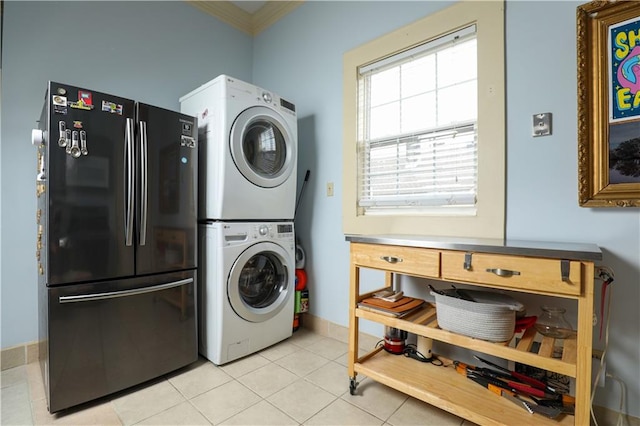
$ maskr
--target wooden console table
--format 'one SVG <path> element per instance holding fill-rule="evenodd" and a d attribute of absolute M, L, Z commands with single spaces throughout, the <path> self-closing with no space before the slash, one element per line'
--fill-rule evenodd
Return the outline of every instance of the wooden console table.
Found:
<path fill-rule="evenodd" d="M 346 240 L 350 242 L 350 279 L 348 372 L 351 392 L 356 393 L 356 377 L 358 373 L 476 423 L 486 425 L 588 425 L 590 414 L 593 297 L 595 261 L 602 260 L 601 250 L 595 245 L 430 237 L 418 237 L 394 235 L 367 236 L 347 235 Z M 528 329 L 517 343 L 495 343 L 459 335 L 440 329 L 437 324 L 435 307 L 430 304 L 404 318 L 395 318 L 357 308 L 358 303 L 374 292 L 360 293 L 360 268 L 369 268 L 386 272 L 385 287 L 391 287 L 394 274 L 399 274 L 575 300 L 578 308 L 576 338 L 560 340 L 544 337 L 536 354 L 530 350 L 537 332 L 532 328 Z M 387 353 L 379 347 L 364 356 L 358 357 L 359 319 L 364 319 L 457 346 L 566 375 L 575 378 L 575 416 L 565 415 L 554 420 L 527 412 L 504 398 L 499 397 L 455 372 L 454 368 L 444 368 Z M 552 358 L 553 347 L 563 344 L 562 358 Z"/>

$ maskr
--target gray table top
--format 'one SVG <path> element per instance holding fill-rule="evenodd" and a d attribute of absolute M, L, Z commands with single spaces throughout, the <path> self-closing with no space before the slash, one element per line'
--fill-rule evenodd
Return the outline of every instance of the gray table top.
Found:
<path fill-rule="evenodd" d="M 493 253 L 554 258 L 563 259 L 593 261 L 602 260 L 602 251 L 596 244 L 556 242 L 531 241 L 492 239 L 424 236 L 404 235 L 366 235 L 346 234 L 345 239 L 350 242 L 359 243 L 379 244 L 460 251 Z"/>

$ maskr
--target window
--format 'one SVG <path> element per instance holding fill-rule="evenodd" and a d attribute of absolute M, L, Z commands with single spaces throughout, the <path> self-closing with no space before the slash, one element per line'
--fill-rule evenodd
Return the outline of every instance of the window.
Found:
<path fill-rule="evenodd" d="M 477 171 L 477 46 L 474 25 L 360 68 L 358 86 L 358 207 L 363 214 L 392 213 L 397 210 L 425 213 L 437 213 L 441 207 L 458 207 L 458 213 L 474 214 L 475 210 Z"/>
<path fill-rule="evenodd" d="M 504 4 L 500 2 L 461 2 L 346 53 L 344 59 L 344 81 L 343 204 L 344 232 L 356 234 L 411 234 L 497 238 L 504 238 Z"/>

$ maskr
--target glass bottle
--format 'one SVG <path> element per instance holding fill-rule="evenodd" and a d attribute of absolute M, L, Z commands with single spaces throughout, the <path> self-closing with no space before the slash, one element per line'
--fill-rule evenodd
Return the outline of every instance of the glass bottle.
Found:
<path fill-rule="evenodd" d="M 535 329 L 540 333 L 545 336 L 562 339 L 566 338 L 573 333 L 572 327 L 564 316 L 566 309 L 560 307 L 546 306 L 541 306 L 542 314 L 538 316 L 537 320 L 535 324 Z"/>

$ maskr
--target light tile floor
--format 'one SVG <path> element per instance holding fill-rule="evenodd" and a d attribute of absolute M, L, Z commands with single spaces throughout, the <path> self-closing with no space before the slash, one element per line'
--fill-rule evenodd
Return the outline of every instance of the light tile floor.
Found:
<path fill-rule="evenodd" d="M 346 364 L 347 344 L 300 328 L 291 338 L 255 354 L 223 366 L 217 366 L 202 358 L 192 365 L 142 385 L 54 415 L 48 413 L 40 371 L 37 362 L 1 372 L 1 425 L 36 425 L 55 424 L 78 425 L 427 425 L 472 425 L 462 419 L 359 375 L 359 385 L 356 395 L 349 394 Z"/>

